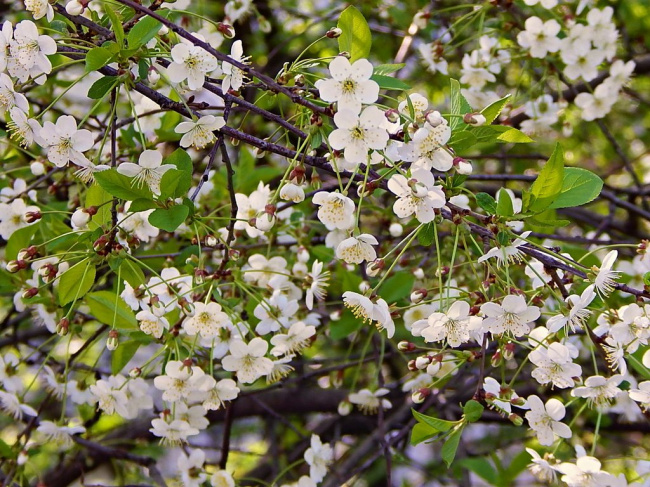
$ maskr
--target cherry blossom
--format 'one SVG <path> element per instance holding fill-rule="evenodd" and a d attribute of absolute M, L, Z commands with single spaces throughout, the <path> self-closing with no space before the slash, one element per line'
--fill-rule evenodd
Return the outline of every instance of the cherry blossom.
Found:
<path fill-rule="evenodd" d="M 366 108 L 358 115 L 347 109 L 339 110 L 334 116 L 334 122 L 337 128 L 329 136 L 329 141 L 332 148 L 343 151 L 347 161 L 354 163 L 363 163 L 367 162 L 369 150 L 381 150 L 386 147 L 388 140 L 388 134 L 383 126 L 385 118 L 382 112 L 375 105 Z"/>
<path fill-rule="evenodd" d="M 417 169 L 412 171 L 409 179 L 400 174 L 394 174 L 388 182 L 388 189 L 395 194 L 398 198 L 393 206 L 393 210 L 399 218 L 406 218 L 414 213 L 419 223 L 430 223 L 435 217 L 434 209 L 438 209 L 443 207 L 445 203 L 445 195 L 442 187 L 434 185 L 434 178 L 430 171 L 423 169 Z"/>
<path fill-rule="evenodd" d="M 564 405 L 558 400 L 553 398 L 548 400 L 545 405 L 537 395 L 530 395 L 527 399 L 530 410 L 526 412 L 525 416 L 531 427 L 535 432 L 540 443 L 545 446 L 549 446 L 553 444 L 555 436 L 556 435 L 562 438 L 570 438 L 572 435 L 571 429 L 565 424 L 560 422 L 564 417 L 566 413 Z"/>
<path fill-rule="evenodd" d="M 534 306 L 528 306 L 524 297 L 517 295 L 509 295 L 505 297 L 500 305 L 492 302 L 485 303 L 481 307 L 481 311 L 486 317 L 483 323 L 486 331 L 495 334 L 511 334 L 516 337 L 525 335 L 530 331 L 529 324 L 538 319 L 541 313 L 539 308 Z"/>
<path fill-rule="evenodd" d="M 330 63 L 329 68 L 332 78 L 317 81 L 315 86 L 319 91 L 320 97 L 327 102 L 337 102 L 338 110 L 348 110 L 355 113 L 360 113 L 362 104 L 370 104 L 377 100 L 379 93 L 379 85 L 370 78 L 373 72 L 373 65 L 367 59 L 358 59 L 352 65 L 345 56 L 337 56 Z"/>
<path fill-rule="evenodd" d="M 230 349 L 230 355 L 226 356 L 222 361 L 222 365 L 225 370 L 237 373 L 237 377 L 239 381 L 246 384 L 255 382 L 258 378 L 269 374 L 273 367 L 273 362 L 264 356 L 268 350 L 268 343 L 261 338 L 255 337 L 247 344 L 242 341 L 236 341 L 231 344 Z"/>
<path fill-rule="evenodd" d="M 127 162 L 121 164 L 116 168 L 119 173 L 132 178 L 135 185 L 141 185 L 146 184 L 154 194 L 160 194 L 160 183 L 163 176 L 168 170 L 176 168 L 173 164 L 162 164 L 162 154 L 156 150 L 146 150 L 141 153 L 138 164 Z"/>

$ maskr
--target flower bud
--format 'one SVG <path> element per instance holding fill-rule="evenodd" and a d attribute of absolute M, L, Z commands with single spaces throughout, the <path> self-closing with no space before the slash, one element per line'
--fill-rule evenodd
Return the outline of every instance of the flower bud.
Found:
<path fill-rule="evenodd" d="M 426 369 L 426 373 L 429 375 L 434 376 L 440 371 L 441 367 L 441 362 L 436 360 L 434 360 L 428 365 Z"/>
<path fill-rule="evenodd" d="M 66 11 L 69 15 L 74 16 L 78 16 L 82 14 L 84 10 L 84 6 L 77 0 L 70 0 L 67 4 L 65 8 Z"/>
<path fill-rule="evenodd" d="M 157 84 L 161 77 L 159 71 L 153 66 L 148 69 L 147 75 L 147 79 L 150 84 L 153 85 Z"/>
<path fill-rule="evenodd" d="M 337 410 L 339 415 L 344 416 L 346 416 L 350 414 L 352 410 L 352 405 L 350 402 L 346 401 L 341 401 L 338 406 Z"/>
<path fill-rule="evenodd" d="M 299 246 L 298 250 L 296 255 L 299 262 L 303 263 L 307 263 L 309 260 L 310 256 L 309 251 L 303 246 Z"/>
<path fill-rule="evenodd" d="M 34 176 L 40 176 L 44 174 L 45 174 L 45 167 L 43 163 L 38 161 L 35 161 L 30 164 L 30 170 Z"/>
<path fill-rule="evenodd" d="M 73 228 L 78 229 L 84 228 L 90 220 L 90 214 L 83 208 L 79 208 L 72 214 L 71 221 Z"/>
<path fill-rule="evenodd" d="M 459 174 L 468 175 L 472 174 L 473 168 L 472 164 L 468 161 L 460 157 L 456 157 L 453 161 L 453 164 L 456 170 Z"/>
<path fill-rule="evenodd" d="M 38 255 L 38 249 L 36 246 L 32 245 L 32 246 L 22 249 L 18 252 L 17 256 L 17 260 L 23 260 L 28 262 Z"/>
<path fill-rule="evenodd" d="M 412 272 L 414 276 L 418 279 L 423 279 L 425 275 L 423 269 L 418 267 L 419 268 L 415 268 Z"/>
<path fill-rule="evenodd" d="M 392 223 L 389 227 L 389 232 L 391 236 L 396 238 L 401 236 L 402 234 L 403 236 L 403 227 L 401 224 L 397 223 Z"/>
<path fill-rule="evenodd" d="M 400 119 L 399 113 L 396 109 L 392 108 L 394 109 L 390 109 L 385 112 L 384 113 L 385 116 L 390 123 L 395 123 L 399 121 Z"/>
<path fill-rule="evenodd" d="M 491 358 L 491 363 L 492 367 L 497 367 L 502 363 L 502 359 L 503 359 L 502 355 L 498 350 Z"/>
<path fill-rule="evenodd" d="M 64 317 L 57 323 L 56 328 L 56 333 L 60 336 L 65 336 L 68 334 L 69 330 L 69 319 Z"/>
<path fill-rule="evenodd" d="M 438 111 L 430 111 L 425 114 L 425 118 L 426 122 L 430 124 L 434 128 L 444 123 L 444 119 Z"/>
<path fill-rule="evenodd" d="M 8 262 L 6 268 L 9 273 L 16 273 L 23 269 L 27 268 L 27 264 L 28 263 L 23 260 L 13 260 Z"/>
<path fill-rule="evenodd" d="M 414 343 L 407 341 L 403 340 L 405 341 L 400 341 L 397 346 L 399 351 L 407 351 L 407 352 L 415 350 L 416 347 Z"/>
<path fill-rule="evenodd" d="M 523 424 L 523 418 L 515 413 L 512 413 L 508 415 L 508 419 L 516 426 L 522 426 Z"/>
<path fill-rule="evenodd" d="M 274 215 L 264 212 L 258 216 L 255 220 L 255 227 L 259 230 L 263 232 L 267 232 L 274 226 L 276 222 L 276 218 Z"/>
<path fill-rule="evenodd" d="M 368 276 L 373 277 L 377 276 L 385 267 L 385 261 L 382 259 L 377 259 L 368 263 L 366 267 L 366 272 Z"/>
<path fill-rule="evenodd" d="M 134 379 L 138 377 L 142 374 L 142 370 L 138 367 L 133 367 L 129 372 L 129 376 Z"/>
<path fill-rule="evenodd" d="M 24 216 L 24 221 L 27 223 L 33 223 L 41 219 L 42 215 L 40 211 L 29 211 L 31 212 L 27 212 Z"/>
<path fill-rule="evenodd" d="M 510 402 L 513 405 L 519 407 L 525 406 L 526 405 L 526 401 L 524 398 L 520 397 L 518 397 L 511 399 Z"/>
<path fill-rule="evenodd" d="M 217 24 L 217 29 L 224 37 L 228 39 L 232 39 L 235 35 L 235 31 L 233 26 L 222 22 L 221 22 Z"/>
<path fill-rule="evenodd" d="M 119 344 L 119 334 L 117 330 L 113 329 L 109 331 L 106 346 L 108 350 L 113 351 L 117 349 Z"/>
<path fill-rule="evenodd" d="M 334 321 L 335 322 L 340 320 L 341 318 L 341 310 L 336 310 L 331 313 L 330 313 L 329 317 L 330 321 Z"/>
<path fill-rule="evenodd" d="M 407 364 L 407 366 L 410 371 L 414 371 L 414 372 L 419 370 L 416 365 L 416 361 L 413 359 L 414 360 L 410 360 Z"/>
<path fill-rule="evenodd" d="M 298 165 L 291 171 L 289 176 L 290 180 L 293 184 L 298 185 L 304 183 L 305 179 L 305 169 L 303 165 Z"/>
<path fill-rule="evenodd" d="M 426 289 L 418 289 L 411 293 L 410 297 L 411 303 L 416 304 L 420 302 L 426 297 L 428 293 Z"/>
<path fill-rule="evenodd" d="M 108 237 L 105 235 L 101 235 L 93 244 L 93 249 L 97 252 L 103 251 L 106 247 L 108 243 Z"/>
<path fill-rule="evenodd" d="M 337 38 L 342 34 L 342 30 L 340 28 L 336 27 L 329 29 L 326 35 L 329 38 Z"/>
<path fill-rule="evenodd" d="M 428 367 L 428 366 L 431 362 L 431 357 L 427 356 L 420 356 L 422 357 L 417 357 L 415 360 L 415 365 L 417 369 L 422 370 Z"/>
<path fill-rule="evenodd" d="M 504 349 L 503 354 L 505 360 L 512 360 L 514 357 L 516 347 L 514 343 L 510 342 L 509 342 L 505 345 Z"/>
<path fill-rule="evenodd" d="M 204 244 L 208 247 L 215 247 L 218 243 L 218 239 L 213 235 L 208 235 L 205 237 Z"/>
<path fill-rule="evenodd" d="M 241 253 L 239 250 L 235 249 L 230 249 L 229 252 L 229 259 L 235 261 L 239 259 L 241 255 Z"/>
<path fill-rule="evenodd" d="M 420 404 L 425 401 L 426 398 L 431 394 L 431 390 L 427 388 L 422 388 L 413 392 L 411 396 L 412 401 L 416 404 Z"/>
<path fill-rule="evenodd" d="M 33 287 L 26 290 L 22 293 L 22 299 L 30 299 L 38 294 L 39 290 L 35 287 Z"/>
<path fill-rule="evenodd" d="M 364 293 L 371 289 L 369 282 L 364 280 L 359 284 L 358 288 L 361 293 Z"/>
<path fill-rule="evenodd" d="M 464 115 L 463 120 L 466 124 L 477 126 L 480 126 L 486 123 L 486 119 L 484 115 L 477 113 L 468 113 Z"/>

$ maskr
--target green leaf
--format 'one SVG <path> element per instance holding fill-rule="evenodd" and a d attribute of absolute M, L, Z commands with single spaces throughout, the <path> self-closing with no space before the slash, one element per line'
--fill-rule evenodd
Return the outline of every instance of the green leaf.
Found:
<path fill-rule="evenodd" d="M 555 219 L 549 220 L 551 219 L 540 219 L 535 217 L 531 217 L 526 220 L 526 224 L 527 223 L 534 226 L 550 228 L 554 228 L 563 227 L 569 225 L 571 221 L 561 219 L 559 220 Z"/>
<path fill-rule="evenodd" d="M 16 259 L 19 251 L 25 248 L 29 247 L 32 238 L 39 228 L 39 223 L 36 222 L 13 232 L 9 238 L 5 250 L 5 260 L 7 261 Z"/>
<path fill-rule="evenodd" d="M 134 289 L 144 284 L 145 280 L 145 276 L 142 270 L 138 264 L 129 259 L 124 259 L 119 267 L 120 269 L 120 277 L 130 284 Z"/>
<path fill-rule="evenodd" d="M 113 197 L 98 184 L 96 182 L 90 186 L 86 192 L 85 204 L 86 208 L 93 206 L 97 207 L 97 213 L 93 215 L 88 225 L 88 226 L 92 231 L 108 223 L 111 218 L 111 206 L 108 202 L 112 201 Z"/>
<path fill-rule="evenodd" d="M 8 459 L 12 459 L 16 456 L 13 450 L 12 449 L 4 440 L 0 439 L 0 458 Z"/>
<path fill-rule="evenodd" d="M 396 274 L 385 280 L 381 287 L 380 296 L 388 303 L 395 302 L 409 295 L 415 282 L 415 276 L 410 272 L 397 272 Z"/>
<path fill-rule="evenodd" d="M 90 99 L 95 99 L 97 100 L 103 98 L 117 83 L 117 76 L 104 76 L 93 83 L 88 92 L 87 95 Z"/>
<path fill-rule="evenodd" d="M 564 176 L 564 160 L 562 148 L 557 144 L 553 153 L 548 161 L 542 169 L 531 187 L 528 205 L 524 210 L 539 213 L 547 209 L 560 193 Z"/>
<path fill-rule="evenodd" d="M 89 307 L 92 315 L 101 323 L 120 329 L 131 329 L 138 328 L 138 324 L 133 312 L 123 299 L 115 292 L 107 291 L 98 291 L 87 295 L 85 300 Z"/>
<path fill-rule="evenodd" d="M 405 63 L 401 63 L 397 64 L 382 64 L 375 67 L 373 73 L 376 75 L 385 75 L 390 74 L 397 71 L 405 66 Z"/>
<path fill-rule="evenodd" d="M 499 192 L 498 200 L 496 208 L 496 214 L 500 216 L 510 217 L 514 215 L 513 203 L 511 198 L 508 192 L 504 190 Z"/>
<path fill-rule="evenodd" d="M 440 419 L 422 414 L 412 408 L 413 415 L 418 422 L 425 424 L 439 432 L 444 433 L 452 429 L 458 423 L 450 421 Z"/>
<path fill-rule="evenodd" d="M 432 438 L 440 433 L 439 431 L 423 423 L 416 423 L 411 431 L 410 444 L 413 446 Z"/>
<path fill-rule="evenodd" d="M 498 475 L 493 465 L 484 457 L 468 457 L 460 460 L 458 464 L 467 469 L 475 473 L 486 481 L 491 485 L 509 485 L 507 484 L 498 484 Z"/>
<path fill-rule="evenodd" d="M 432 245 L 435 239 L 434 222 L 430 222 L 422 226 L 418 232 L 418 242 L 423 246 L 427 247 Z"/>
<path fill-rule="evenodd" d="M 63 273 L 59 279 L 58 295 L 59 303 L 62 306 L 82 297 L 91 289 L 94 283 L 96 274 L 96 269 L 89 259 L 84 259 Z"/>
<path fill-rule="evenodd" d="M 113 54 L 107 49 L 103 47 L 96 47 L 88 51 L 86 55 L 85 62 L 85 68 L 86 72 L 96 71 L 101 68 L 107 65 L 113 57 Z"/>
<path fill-rule="evenodd" d="M 463 130 L 461 131 L 457 131 L 453 133 L 449 141 L 449 145 L 453 148 L 456 153 L 461 153 L 471 148 L 479 142 L 475 135 L 471 131 L 467 130 Z"/>
<path fill-rule="evenodd" d="M 498 141 L 508 143 L 530 143 L 534 141 L 530 137 L 519 130 L 514 128 L 509 128 L 509 129 L 500 134 L 497 138 Z"/>
<path fill-rule="evenodd" d="M 497 213 L 497 203 L 495 199 L 490 195 L 483 192 L 475 194 L 475 198 L 478 205 L 480 207 L 488 213 L 492 215 Z M 503 191 L 502 194 L 507 192 Z"/>
<path fill-rule="evenodd" d="M 122 47 L 124 43 L 125 34 L 121 19 L 118 16 L 115 10 L 111 8 L 106 8 L 105 11 L 111 22 L 112 29 L 115 34 L 115 38 L 119 46 Z"/>
<path fill-rule="evenodd" d="M 403 91 L 410 90 L 411 86 L 400 80 L 396 78 L 388 76 L 374 74 L 370 79 L 374 81 L 378 84 L 381 89 L 390 90 L 396 90 Z"/>
<path fill-rule="evenodd" d="M 157 228 L 170 232 L 175 231 L 186 219 L 189 213 L 189 208 L 184 205 L 177 205 L 167 209 L 160 208 L 153 211 L 149 217 L 149 223 Z"/>
<path fill-rule="evenodd" d="M 481 113 L 486 119 L 485 124 L 489 125 L 497 118 L 511 97 L 510 93 L 504 97 L 494 102 L 482 110 Z"/>
<path fill-rule="evenodd" d="M 133 201 L 129 207 L 129 212 L 137 212 L 146 211 L 151 209 L 158 208 L 155 202 L 151 200 L 143 198 L 140 198 Z"/>
<path fill-rule="evenodd" d="M 158 32 L 162 25 L 159 21 L 151 17 L 147 16 L 137 22 L 133 28 L 129 31 L 127 39 L 129 49 L 137 49 L 149 42 Z"/>
<path fill-rule="evenodd" d="M 113 375 L 115 375 L 121 372 L 127 364 L 133 357 L 139 348 L 142 342 L 135 340 L 130 340 L 119 344 L 118 348 L 113 351 L 111 358 L 111 371 Z"/>
<path fill-rule="evenodd" d="M 158 200 L 163 201 L 169 198 L 175 198 L 185 196 L 187 195 L 187 190 L 183 191 L 179 191 L 179 186 L 183 181 L 183 179 L 187 177 L 191 178 L 191 175 L 177 169 L 168 169 L 163 175 L 160 185 L 161 193 Z"/>
<path fill-rule="evenodd" d="M 336 321 L 331 321 L 329 325 L 330 334 L 330 338 L 334 340 L 340 340 L 357 331 L 363 326 L 363 322 L 350 313 L 344 313 L 340 320 Z"/>
<path fill-rule="evenodd" d="M 457 451 L 464 427 L 465 426 L 461 426 L 456 429 L 450 434 L 442 447 L 441 456 L 443 460 L 449 468 L 455 457 Z"/>
<path fill-rule="evenodd" d="M 474 400 L 469 400 L 463 407 L 464 416 L 466 421 L 472 423 L 470 422 L 475 422 L 479 420 L 482 415 L 484 408 L 480 403 Z"/>
<path fill-rule="evenodd" d="M 464 97 L 461 92 L 460 84 L 456 79 L 451 79 L 451 100 L 450 113 L 454 115 L 464 115 L 472 112 L 472 108 Z M 468 125 L 463 122 L 462 117 L 453 116 L 455 117 L 450 117 L 449 125 L 452 131 L 461 124 L 465 127 Z"/>
<path fill-rule="evenodd" d="M 343 32 L 338 38 L 339 52 L 347 51 L 350 55 L 350 61 L 351 63 L 361 58 L 367 58 L 370 52 L 372 41 L 371 32 L 366 20 L 359 10 L 353 6 L 348 6 L 341 14 L 337 26 Z"/>
<path fill-rule="evenodd" d="M 511 485 L 514 481 L 529 465 L 531 456 L 526 450 L 525 450 L 518 453 L 511 461 L 506 470 L 501 472 L 501 482 L 493 485 Z"/>
<path fill-rule="evenodd" d="M 549 207 L 553 209 L 580 206 L 594 200 L 600 193 L 603 186 L 603 182 L 601 178 L 590 171 L 580 168 L 565 168 L 562 186 L 559 194 Z"/>
<path fill-rule="evenodd" d="M 178 197 L 186 196 L 192 184 L 192 180 L 193 166 L 191 158 L 185 150 L 179 148 L 163 161 L 163 164 L 174 164 L 178 170 L 184 173 L 183 174 L 178 182 L 176 190 L 177 196 Z"/>
<path fill-rule="evenodd" d="M 142 198 L 152 200 L 153 196 L 148 186 L 144 185 L 139 186 L 133 184 L 134 179 L 118 173 L 115 167 L 111 169 L 95 173 L 94 176 L 96 181 L 105 191 L 118 198 L 125 200 L 136 200 Z"/>

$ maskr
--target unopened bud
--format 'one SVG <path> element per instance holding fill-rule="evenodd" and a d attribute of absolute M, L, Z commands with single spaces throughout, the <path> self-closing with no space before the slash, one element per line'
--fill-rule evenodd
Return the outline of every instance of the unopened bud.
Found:
<path fill-rule="evenodd" d="M 417 369 L 422 370 L 426 368 L 431 362 L 431 357 L 427 356 L 423 356 L 421 357 L 417 357 L 415 360 L 415 365 Z"/>
<path fill-rule="evenodd" d="M 430 124 L 434 128 L 440 125 L 444 122 L 444 120 L 440 113 L 437 111 L 430 111 L 425 114 L 425 118 L 426 122 Z"/>
<path fill-rule="evenodd" d="M 502 355 L 498 350 L 491 358 L 491 363 L 492 367 L 497 367 L 502 363 L 502 359 L 503 359 Z"/>
<path fill-rule="evenodd" d="M 514 343 L 510 342 L 509 342 L 505 345 L 504 349 L 504 353 L 503 355 L 505 360 L 511 360 L 514 358 L 515 350 L 516 347 Z"/>
<path fill-rule="evenodd" d="M 233 26 L 232 25 L 221 22 L 220 21 L 217 25 L 217 29 L 224 37 L 228 39 L 232 39 L 235 35 L 235 31 Z"/>
<path fill-rule="evenodd" d="M 394 123 L 398 122 L 400 120 L 400 116 L 398 111 L 397 110 L 393 108 L 394 109 L 390 109 L 383 113 L 389 122 Z"/>
<path fill-rule="evenodd" d="M 519 407 L 525 406 L 526 405 L 526 401 L 524 398 L 520 397 L 518 397 L 511 399 L 510 402 L 513 405 Z"/>
<path fill-rule="evenodd" d="M 274 215 L 267 212 L 262 212 L 255 220 L 255 227 L 259 230 L 263 232 L 267 232 L 275 225 L 276 219 Z"/>
<path fill-rule="evenodd" d="M 418 279 L 423 279 L 425 275 L 423 269 L 418 267 L 418 268 L 413 269 L 412 274 Z"/>
<path fill-rule="evenodd" d="M 419 370 L 416 365 L 416 361 L 413 359 L 408 362 L 407 366 L 410 371 L 415 371 Z"/>
<path fill-rule="evenodd" d="M 271 24 L 266 17 L 261 16 L 259 17 L 258 18 L 258 22 L 260 31 L 264 33 L 269 33 L 271 30 Z"/>
<path fill-rule="evenodd" d="M 38 255 L 38 249 L 36 246 L 32 245 L 32 246 L 26 248 L 19 251 L 17 255 L 17 260 L 31 261 L 32 259 Z"/>
<path fill-rule="evenodd" d="M 481 114 L 477 113 L 468 113 L 463 116 L 463 121 L 467 124 L 476 126 L 480 126 L 484 124 L 485 124 L 486 120 L 485 116 Z"/>
<path fill-rule="evenodd" d="M 398 350 L 408 352 L 415 350 L 416 348 L 415 344 L 411 342 L 407 341 L 400 341 L 397 346 Z"/>
<path fill-rule="evenodd" d="M 337 38 L 342 34 L 342 30 L 340 28 L 336 27 L 329 29 L 326 35 L 329 38 Z"/>
<path fill-rule="evenodd" d="M 385 267 L 385 261 L 382 259 L 377 259 L 368 263 L 366 267 L 366 272 L 368 276 L 373 277 L 377 276 Z"/>
<path fill-rule="evenodd" d="M 117 349 L 119 345 L 119 333 L 117 330 L 113 329 L 109 331 L 106 346 L 108 350 L 113 351 Z"/>
<path fill-rule="evenodd" d="M 72 16 L 78 16 L 82 14 L 84 10 L 84 6 L 77 0 L 70 0 L 66 5 L 65 9 L 68 14 Z"/>
<path fill-rule="evenodd" d="M 78 229 L 84 228 L 90 220 L 91 215 L 83 208 L 79 208 L 72 214 L 71 221 L 73 228 Z"/>
<path fill-rule="evenodd" d="M 28 263 L 23 260 L 14 260 L 8 262 L 6 268 L 9 273 L 14 273 L 18 272 L 23 269 L 27 268 L 27 264 Z"/>
<path fill-rule="evenodd" d="M 403 227 L 401 224 L 397 223 L 392 223 L 389 227 L 389 232 L 391 236 L 396 238 L 401 236 L 403 233 Z"/>
<path fill-rule="evenodd" d="M 33 223 L 41 219 L 43 214 L 39 211 L 29 211 L 31 212 L 27 212 L 24 216 L 24 219 L 26 223 Z"/>
<path fill-rule="evenodd" d="M 341 401 L 338 406 L 337 410 L 339 415 L 344 416 L 346 416 L 350 414 L 352 410 L 352 405 L 350 402 L 346 401 Z"/>
<path fill-rule="evenodd" d="M 413 304 L 417 304 L 423 300 L 427 295 L 428 294 L 427 290 L 422 288 L 417 290 L 413 291 L 410 296 L 410 299 Z"/>
<path fill-rule="evenodd" d="M 427 397 L 431 394 L 431 390 L 427 388 L 422 388 L 415 391 L 413 392 L 411 396 L 412 401 L 416 404 L 420 404 L 425 401 Z"/>
<path fill-rule="evenodd" d="M 161 77 L 159 71 L 153 66 L 148 69 L 147 75 L 147 79 L 149 83 L 153 85 L 157 84 Z"/>
<path fill-rule="evenodd" d="M 70 325 L 69 319 L 64 317 L 57 323 L 56 328 L 56 333 L 60 336 L 65 336 L 68 334 L 69 328 L 69 323 Z"/>
<path fill-rule="evenodd" d="M 299 203 L 305 200 L 305 194 L 303 189 L 299 186 L 293 183 L 286 183 L 280 190 L 280 198 L 286 201 L 291 201 L 295 203 Z"/>
<path fill-rule="evenodd" d="M 331 312 L 329 316 L 330 321 L 331 321 L 335 322 L 340 320 L 341 318 L 341 310 L 336 310 L 332 312 Z"/>
<path fill-rule="evenodd" d="M 142 373 L 142 370 L 138 367 L 134 367 L 129 371 L 129 375 L 131 378 L 135 378 L 139 377 Z"/>
<path fill-rule="evenodd" d="M 520 416 L 514 413 L 512 413 L 508 415 L 508 418 L 514 425 L 519 426 L 523 425 L 523 418 Z"/>
<path fill-rule="evenodd" d="M 22 293 L 22 299 L 30 299 L 38 294 L 39 290 L 35 287 L 33 287 L 26 290 Z"/>

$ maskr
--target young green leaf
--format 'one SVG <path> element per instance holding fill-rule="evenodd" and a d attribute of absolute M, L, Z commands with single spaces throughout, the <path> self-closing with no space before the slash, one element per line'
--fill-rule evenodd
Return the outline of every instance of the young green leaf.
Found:
<path fill-rule="evenodd" d="M 383 283 L 381 287 L 381 296 L 389 303 L 395 302 L 410 295 L 415 279 L 414 275 L 410 272 L 397 272 Z"/>
<path fill-rule="evenodd" d="M 159 21 L 151 17 L 147 16 L 137 22 L 133 28 L 129 32 L 127 37 L 128 47 L 130 49 L 137 49 L 149 42 L 158 32 L 162 25 Z"/>
<path fill-rule="evenodd" d="M 497 138 L 498 141 L 508 143 L 530 143 L 534 140 L 519 130 L 515 128 L 509 128 L 509 129 L 500 134 Z"/>
<path fill-rule="evenodd" d="M 504 97 L 494 102 L 482 110 L 481 113 L 485 118 L 486 120 L 485 124 L 489 125 L 497 118 L 511 97 L 510 93 Z"/>
<path fill-rule="evenodd" d="M 135 340 L 130 340 L 120 344 L 116 350 L 111 354 L 111 372 L 115 375 L 121 372 L 127 364 L 133 357 L 139 348 L 142 342 Z"/>
<path fill-rule="evenodd" d="M 442 447 L 441 456 L 443 460 L 447 466 L 449 468 L 455 457 L 457 451 L 464 427 L 464 425 L 462 425 L 453 430 L 451 434 L 447 438 L 445 442 Z"/>
<path fill-rule="evenodd" d="M 84 259 L 63 273 L 59 279 L 58 296 L 59 304 L 62 306 L 82 297 L 91 289 L 95 281 L 96 271 L 95 265 L 91 263 L 90 259 Z"/>
<path fill-rule="evenodd" d="M 94 176 L 97 183 L 106 191 L 110 194 L 118 198 L 131 201 L 142 198 L 150 200 L 153 198 L 151 191 L 147 185 L 134 185 L 134 179 L 118 173 L 115 167 L 111 169 L 95 173 Z"/>
<path fill-rule="evenodd" d="M 348 6 L 341 14 L 337 26 L 343 32 L 338 38 L 339 52 L 349 52 L 351 63 L 362 58 L 367 58 L 370 52 L 372 41 L 371 32 L 366 20 L 359 10 L 353 6 Z"/>
<path fill-rule="evenodd" d="M 108 291 L 99 291 L 86 295 L 85 301 L 88 305 L 93 316 L 102 323 L 118 329 L 136 329 L 138 325 L 132 310 L 124 301 L 121 297 L 114 292 Z"/>
<path fill-rule="evenodd" d="M 508 192 L 504 190 L 500 191 L 496 208 L 496 214 L 500 216 L 509 217 L 513 216 L 514 214 L 513 202 Z"/>
<path fill-rule="evenodd" d="M 385 75 L 390 74 L 397 71 L 405 66 L 405 63 L 401 63 L 397 64 L 382 64 L 375 67 L 373 71 L 375 75 Z"/>
<path fill-rule="evenodd" d="M 105 66 L 109 63 L 113 56 L 113 54 L 107 49 L 103 47 L 95 47 L 88 51 L 86 55 L 85 64 L 85 68 L 86 72 L 96 71 L 101 68 Z"/>
<path fill-rule="evenodd" d="M 117 77 L 113 76 L 104 76 L 93 83 L 88 92 L 87 95 L 90 99 L 100 99 L 104 97 L 109 91 L 117 85 Z"/>
<path fill-rule="evenodd" d="M 118 16 L 117 12 L 112 8 L 104 8 L 105 11 L 111 22 L 111 27 L 115 35 L 115 38 L 119 46 L 122 47 L 124 43 L 125 34 L 121 19 Z"/>
<path fill-rule="evenodd" d="M 551 209 L 563 208 L 579 206 L 583 205 L 595 199 L 601 192 L 603 185 L 602 179 L 590 171 L 580 168 L 565 168 L 562 186 L 559 194 L 549 207 Z"/>
<path fill-rule="evenodd" d="M 428 247 L 432 245 L 434 241 L 435 237 L 434 227 L 435 223 L 431 222 L 423 225 L 420 229 L 417 236 L 419 244 L 423 246 Z"/>
<path fill-rule="evenodd" d="M 412 89 L 409 85 L 398 79 L 388 76 L 374 74 L 370 79 L 374 81 L 378 84 L 381 89 L 390 90 L 394 90 L 404 91 Z"/>
<path fill-rule="evenodd" d="M 185 220 L 189 213 L 189 208 L 184 205 L 177 205 L 167 209 L 160 208 L 153 211 L 149 217 L 149 223 L 155 227 L 168 232 L 174 232 Z"/>
<path fill-rule="evenodd" d="M 475 194 L 475 198 L 478 205 L 489 214 L 493 215 L 497 213 L 497 203 L 495 199 L 490 195 L 483 192 Z M 505 191 L 502 191 L 501 194 L 506 193 Z"/>
<path fill-rule="evenodd" d="M 432 438 L 440 434 L 441 432 L 423 423 L 416 423 L 411 431 L 410 444 L 413 446 Z"/>
<path fill-rule="evenodd" d="M 450 117 L 449 124 L 452 131 L 457 127 L 462 125 L 464 129 L 468 126 L 462 121 L 462 115 L 473 112 L 471 107 L 461 92 L 460 84 L 456 79 L 451 79 L 451 100 L 450 113 L 454 115 L 461 115 L 461 117 L 456 116 Z"/>
<path fill-rule="evenodd" d="M 463 407 L 464 416 L 466 421 L 471 423 L 479 420 L 483 413 L 484 407 L 478 402 L 474 400 L 469 400 Z"/>
<path fill-rule="evenodd" d="M 417 411 L 413 409 L 412 412 L 415 418 L 419 423 L 423 423 L 436 430 L 443 433 L 449 431 L 458 423 L 454 422 L 440 419 L 422 414 Z"/>
<path fill-rule="evenodd" d="M 535 213 L 539 213 L 549 208 L 560 193 L 564 177 L 564 160 L 562 148 L 557 144 L 553 153 L 548 161 L 542 169 L 531 187 L 528 207 L 523 211 L 531 211 Z"/>

